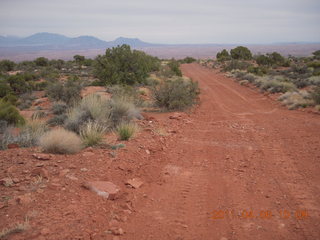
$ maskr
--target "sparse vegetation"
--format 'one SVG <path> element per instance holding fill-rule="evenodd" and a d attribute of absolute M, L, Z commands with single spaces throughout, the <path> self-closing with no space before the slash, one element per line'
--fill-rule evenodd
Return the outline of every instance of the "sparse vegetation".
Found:
<path fill-rule="evenodd" d="M 82 148 L 82 142 L 79 136 L 73 132 L 66 130 L 62 128 L 57 128 L 59 129 L 54 129 L 48 132 L 41 137 L 39 141 L 39 144 L 45 152 L 49 153 L 64 154 L 73 154 L 79 152 Z"/>
<path fill-rule="evenodd" d="M 250 57 L 251 53 L 242 47 L 238 47 L 231 50 L 231 56 L 228 60 L 228 52 L 225 50 L 217 54 L 217 60 L 215 64 L 217 64 L 225 71 L 229 72 L 228 75 L 236 78 L 240 85 L 249 85 L 250 83 L 258 87 L 263 91 L 267 91 L 271 93 L 286 93 L 278 99 L 281 101 L 291 109 L 315 105 L 319 103 L 317 86 L 320 86 L 320 65 L 317 56 L 318 52 L 314 52 L 314 57 L 300 58 L 290 56 L 287 58 L 276 52 L 269 53 L 256 56 L 253 59 Z"/>

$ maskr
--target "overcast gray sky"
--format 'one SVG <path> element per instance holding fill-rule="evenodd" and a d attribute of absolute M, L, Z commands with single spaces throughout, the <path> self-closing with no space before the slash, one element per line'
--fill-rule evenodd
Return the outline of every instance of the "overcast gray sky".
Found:
<path fill-rule="evenodd" d="M 148 42 L 163 43 L 262 43 L 304 41 L 320 42 L 320 0 L 157 0 L 84 0 L 0 0 L 0 35 L 6 35 L 27 36 L 39 32 L 47 32 L 58 33 L 73 37 L 83 35 L 92 35 L 108 41 L 120 36 L 127 37 L 136 37 Z"/>

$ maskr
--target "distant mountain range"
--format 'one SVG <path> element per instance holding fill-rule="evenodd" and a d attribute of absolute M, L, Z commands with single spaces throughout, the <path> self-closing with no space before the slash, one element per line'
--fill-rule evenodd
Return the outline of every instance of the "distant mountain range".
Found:
<path fill-rule="evenodd" d="M 148 43 L 136 38 L 128 38 L 120 37 L 112 41 L 105 41 L 92 36 L 81 36 L 73 38 L 58 34 L 44 32 L 34 34 L 28 37 L 0 36 L 0 59 L 10 59 L 15 61 L 30 60 L 42 56 L 52 59 L 72 59 L 73 55 L 80 54 L 92 58 L 96 57 L 99 54 L 104 54 L 106 48 L 109 48 L 124 44 L 130 45 L 134 49 L 138 49 L 144 51 L 149 54 L 162 58 L 183 58 L 187 56 L 198 58 L 212 58 L 216 56 L 217 52 L 225 48 L 229 50 L 241 44 L 162 44 Z M 284 55 L 309 56 L 315 51 L 320 49 L 320 43 L 293 42 L 289 43 L 259 44 L 242 44 L 247 47 L 255 54 L 271 52 L 275 51 Z"/>
<path fill-rule="evenodd" d="M 120 37 L 111 42 L 104 41 L 92 36 L 83 36 L 72 38 L 60 34 L 48 33 L 44 32 L 42 33 L 37 33 L 33 35 L 23 38 L 13 37 L 9 36 L 9 37 L 0 36 L 0 48 L 3 47 L 8 48 L 12 47 L 35 49 L 42 49 L 50 50 L 54 49 L 65 50 L 73 50 L 80 49 L 78 50 L 93 49 L 98 49 L 103 48 L 114 47 L 118 45 L 127 44 L 134 48 L 143 47 L 155 46 L 156 45 L 162 45 L 160 44 L 155 44 L 147 43 L 142 41 L 137 38 L 126 38 Z"/>

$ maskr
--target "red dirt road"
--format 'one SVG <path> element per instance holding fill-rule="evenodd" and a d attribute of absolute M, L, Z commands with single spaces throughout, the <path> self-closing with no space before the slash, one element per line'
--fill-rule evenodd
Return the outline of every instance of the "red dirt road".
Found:
<path fill-rule="evenodd" d="M 141 130 L 134 139 L 125 142 L 125 147 L 117 150 L 103 147 L 85 149 L 74 155 L 51 155 L 45 162 L 31 155 L 39 153 L 40 148 L 0 150 L 0 179 L 12 180 L 11 184 L 0 184 L 0 231 L 11 227 L 27 218 L 29 227 L 23 232 L 10 235 L 7 239 L 14 240 L 198 240 L 301 240 L 320 240 L 320 116 L 299 111 L 289 111 L 273 100 L 256 91 L 240 85 L 217 71 L 194 64 L 182 65 L 182 73 L 199 82 L 201 89 L 200 104 L 191 113 L 145 113 L 145 120 L 137 120 Z M 121 189 L 119 196 L 114 200 L 108 200 L 82 187 L 87 181 L 111 181 Z M 140 178 L 144 185 L 136 189 L 128 187 L 125 182 L 134 178 Z M 110 145 L 119 143 L 115 136 L 109 135 L 105 137 Z"/>
<path fill-rule="evenodd" d="M 236 83 L 214 70 L 207 69 L 196 64 L 182 65 L 182 70 L 185 75 L 199 82 L 202 91 L 200 105 L 191 116 L 190 123 L 183 127 L 175 143 L 164 152 L 166 166 L 158 169 L 162 182 L 150 185 L 144 189 L 149 197 L 138 202 L 135 214 L 131 216 L 125 227 L 127 232 L 124 239 L 142 240 L 146 239 L 203 240 L 216 239 L 220 240 L 277 239 L 320 239 L 320 120 L 319 115 L 287 110 L 278 104 L 259 93 Z"/>

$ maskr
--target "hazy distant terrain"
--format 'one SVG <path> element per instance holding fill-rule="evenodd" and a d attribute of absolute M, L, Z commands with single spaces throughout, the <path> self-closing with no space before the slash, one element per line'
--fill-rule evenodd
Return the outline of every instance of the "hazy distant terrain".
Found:
<path fill-rule="evenodd" d="M 127 44 L 136 49 L 142 50 L 149 54 L 162 58 L 183 58 L 187 56 L 191 56 L 197 58 L 210 58 L 215 57 L 216 53 L 224 48 L 229 49 L 233 48 L 239 44 L 187 44 L 160 44 L 144 42 L 136 38 L 124 38 L 120 37 L 113 41 L 107 42 L 91 36 L 82 36 L 74 38 L 67 37 L 59 34 L 45 33 L 38 33 L 25 38 L 9 37 L 0 36 L 0 59 L 8 59 L 16 61 L 30 60 L 42 56 L 52 59 L 70 59 L 77 54 L 83 55 L 86 57 L 94 57 L 99 54 L 103 54 L 106 48 L 114 47 L 123 44 Z M 320 49 L 320 43 L 279 43 L 266 45 L 258 44 L 244 44 L 255 54 L 277 51 L 283 55 L 308 56 L 313 52 Z"/>

